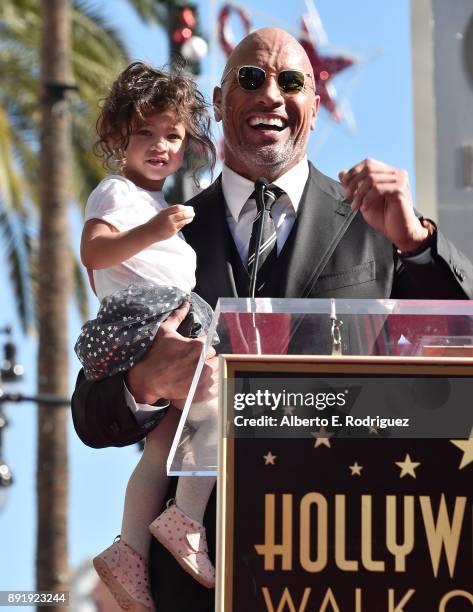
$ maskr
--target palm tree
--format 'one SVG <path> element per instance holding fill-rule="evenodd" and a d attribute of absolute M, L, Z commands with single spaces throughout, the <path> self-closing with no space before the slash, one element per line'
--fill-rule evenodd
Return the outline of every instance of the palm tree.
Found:
<path fill-rule="evenodd" d="M 38 392 L 63 397 L 68 391 L 67 351 L 68 345 L 67 317 L 70 285 L 72 276 L 67 217 L 70 190 L 71 114 L 67 91 L 71 88 L 71 8 L 69 0 L 42 0 L 41 73 L 41 113 L 39 190 L 40 194 L 40 229 L 38 271 L 38 320 L 39 334 L 38 367 Z M 69 591 L 67 520 L 68 500 L 67 406 L 52 408 L 47 404 L 40 403 L 38 413 L 37 506 L 36 590 Z M 66 602 L 59 609 L 66 611 Z"/>

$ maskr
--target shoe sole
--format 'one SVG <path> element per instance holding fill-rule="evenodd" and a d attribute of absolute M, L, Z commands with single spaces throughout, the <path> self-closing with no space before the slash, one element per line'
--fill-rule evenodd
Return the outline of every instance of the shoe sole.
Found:
<path fill-rule="evenodd" d="M 170 553 L 182 568 L 195 579 L 198 583 L 207 588 L 210 589 L 215 587 L 215 581 L 210 582 L 196 572 L 193 566 L 175 552 L 173 551 L 171 542 L 165 538 L 155 526 L 151 523 L 149 529 L 154 538 L 160 542 Z"/>
<path fill-rule="evenodd" d="M 107 587 L 121 609 L 130 612 L 153 612 L 152 608 L 145 606 L 132 597 L 121 585 L 116 579 L 105 561 L 99 557 L 93 558 L 93 565 L 98 575 L 102 581 Z"/>

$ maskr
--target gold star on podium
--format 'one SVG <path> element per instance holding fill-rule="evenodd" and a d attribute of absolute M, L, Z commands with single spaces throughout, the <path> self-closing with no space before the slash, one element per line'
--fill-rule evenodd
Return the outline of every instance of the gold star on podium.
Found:
<path fill-rule="evenodd" d="M 363 468 L 363 466 L 359 465 L 356 461 L 353 465 L 349 466 L 349 468 L 351 471 L 351 476 L 352 476 L 356 475 L 361 476 L 361 471 Z"/>
<path fill-rule="evenodd" d="M 275 465 L 275 461 L 277 457 L 270 452 L 272 451 L 268 451 L 268 453 L 262 457 L 265 459 L 265 465 Z"/>
<path fill-rule="evenodd" d="M 419 467 L 422 464 L 419 462 L 413 462 L 411 459 L 409 454 L 407 454 L 403 462 L 395 462 L 397 466 L 401 468 L 400 479 L 407 475 L 411 476 L 416 479 L 415 469 Z"/>
<path fill-rule="evenodd" d="M 332 432 L 327 432 L 323 426 L 316 432 L 311 432 L 311 435 L 316 439 L 314 444 L 314 448 L 316 448 L 323 445 L 331 448 L 330 438 L 335 434 Z"/>
<path fill-rule="evenodd" d="M 459 448 L 463 451 L 463 456 L 460 464 L 459 469 L 462 469 L 471 463 L 473 463 L 473 428 L 468 439 L 464 440 L 450 440 L 450 442 Z"/>

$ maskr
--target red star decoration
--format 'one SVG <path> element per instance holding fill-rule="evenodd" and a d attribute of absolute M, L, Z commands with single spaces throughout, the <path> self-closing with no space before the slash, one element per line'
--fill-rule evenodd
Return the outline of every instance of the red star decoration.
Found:
<path fill-rule="evenodd" d="M 344 56 L 320 56 L 316 48 L 315 44 L 306 39 L 303 39 L 299 41 L 305 50 L 309 58 L 313 68 L 316 88 L 317 93 L 320 97 L 320 102 L 330 113 L 333 119 L 340 122 L 343 118 L 338 110 L 334 99 L 331 93 L 327 87 L 327 85 L 332 76 L 346 68 L 352 66 L 354 62 L 351 58 Z M 308 30 L 303 18 L 302 23 L 302 31 L 308 36 Z"/>

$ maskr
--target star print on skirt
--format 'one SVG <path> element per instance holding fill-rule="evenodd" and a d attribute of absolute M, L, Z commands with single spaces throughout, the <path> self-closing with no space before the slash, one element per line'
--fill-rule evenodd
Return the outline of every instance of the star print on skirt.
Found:
<path fill-rule="evenodd" d="M 186 318 L 186 335 L 194 337 L 206 334 L 210 326 L 213 312 L 210 306 L 195 293 L 187 293 L 174 286 L 155 285 L 151 283 L 130 284 L 127 288 L 104 298 L 101 303 L 96 319 L 89 320 L 83 326 L 74 348 L 83 368 L 87 380 L 96 380 L 105 378 L 129 369 L 142 358 L 150 347 L 160 325 L 171 313 L 186 301 L 190 302 L 190 311 Z M 219 341 L 215 334 L 212 341 L 215 345 Z"/>

